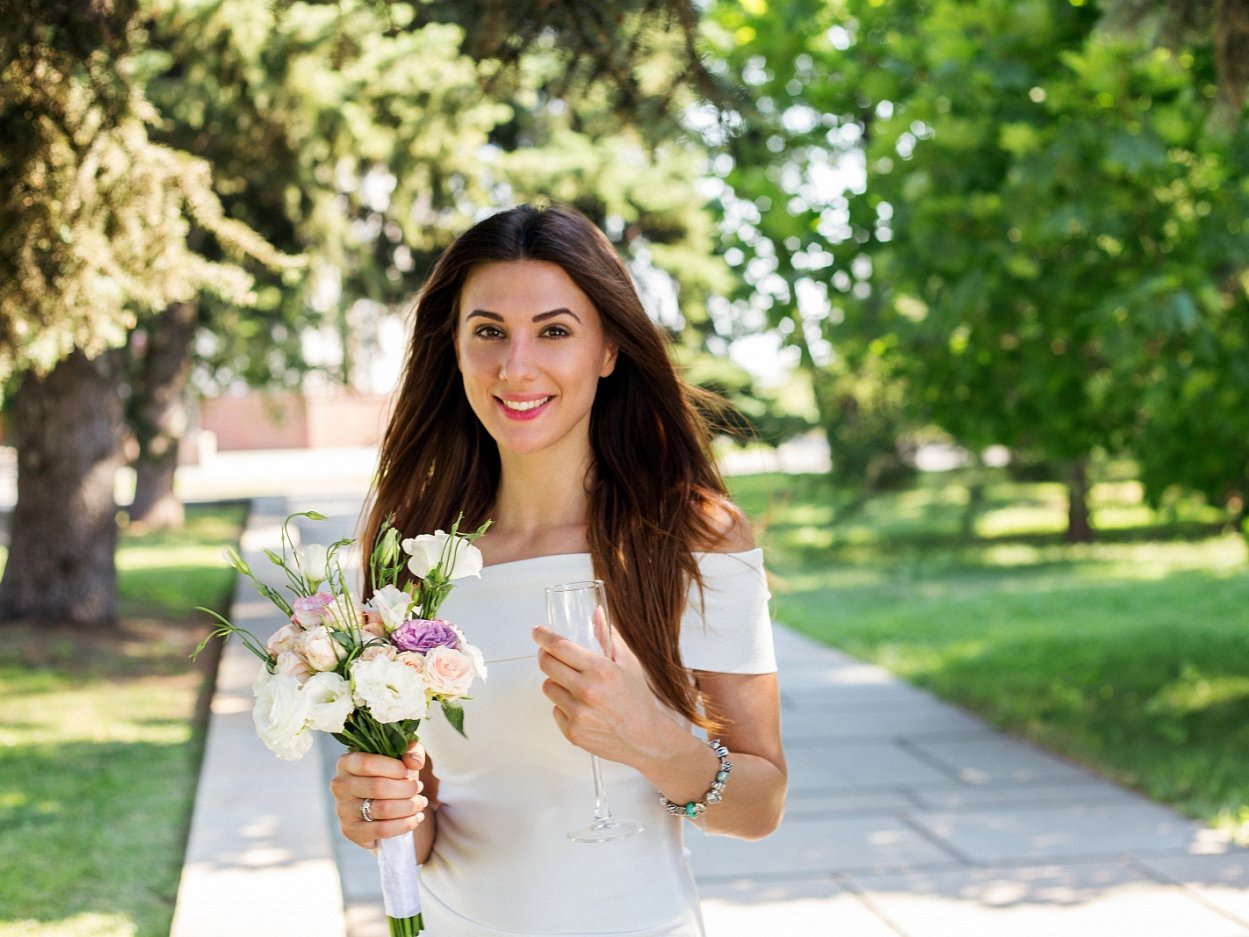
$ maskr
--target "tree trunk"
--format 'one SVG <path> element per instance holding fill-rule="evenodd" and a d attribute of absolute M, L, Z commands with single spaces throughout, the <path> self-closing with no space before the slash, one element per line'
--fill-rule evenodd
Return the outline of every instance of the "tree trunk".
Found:
<path fill-rule="evenodd" d="M 135 496 L 129 510 L 131 520 L 150 528 L 181 528 L 185 518 L 183 506 L 173 490 L 180 446 L 188 426 L 186 393 L 190 362 L 190 349 L 199 310 L 193 302 L 171 304 L 146 329 L 146 342 L 140 354 L 131 384 L 132 392 L 127 417 L 138 444 Z"/>
<path fill-rule="evenodd" d="M 120 467 L 123 414 L 120 358 L 114 351 L 91 360 L 76 351 L 42 379 L 27 373 L 11 400 L 12 428 L 18 463 L 17 502 L 13 513 L 8 558 L 0 585 L 0 617 L 94 626 L 113 624 L 116 614 L 116 570 L 114 556 L 118 535 L 114 489 L 116 471 Z"/>
<path fill-rule="evenodd" d="M 1089 485 L 1087 475 L 1087 460 L 1081 459 L 1069 465 L 1066 474 L 1066 482 L 1068 494 L 1068 527 L 1066 533 L 1066 541 L 1072 543 L 1088 543 L 1094 540 L 1088 504 Z"/>

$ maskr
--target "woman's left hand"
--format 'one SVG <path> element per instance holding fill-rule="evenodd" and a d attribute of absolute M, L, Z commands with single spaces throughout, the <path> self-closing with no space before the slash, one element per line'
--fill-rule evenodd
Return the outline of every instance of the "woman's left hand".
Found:
<path fill-rule="evenodd" d="M 654 756 L 657 742 L 679 726 L 651 690 L 641 663 L 620 636 L 613 633 L 611 657 L 583 647 L 543 626 L 533 629 L 533 638 L 539 646 L 539 667 L 547 676 L 542 690 L 554 705 L 553 716 L 562 734 L 576 746 L 606 759 L 636 766 Z"/>

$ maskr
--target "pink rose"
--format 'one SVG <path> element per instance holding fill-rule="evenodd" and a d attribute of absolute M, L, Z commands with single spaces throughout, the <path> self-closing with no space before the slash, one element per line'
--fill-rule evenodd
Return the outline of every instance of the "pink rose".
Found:
<path fill-rule="evenodd" d="M 293 650 L 299 637 L 303 630 L 301 626 L 291 623 L 284 626 L 270 636 L 266 645 L 266 650 L 275 658 L 285 651 Z"/>
<path fill-rule="evenodd" d="M 307 660 L 299 653 L 293 650 L 289 650 L 278 653 L 275 668 L 275 675 L 296 677 L 301 684 L 311 676 L 312 672 Z"/>
<path fill-rule="evenodd" d="M 473 665 L 469 656 L 458 650 L 444 646 L 431 648 L 425 655 L 423 675 L 427 686 L 433 694 L 446 698 L 453 698 L 465 695 L 470 687 L 475 675 Z"/>
<path fill-rule="evenodd" d="M 423 672 L 425 668 L 425 658 L 423 654 L 417 652 L 405 651 L 397 654 L 396 659 L 407 666 L 419 672 Z"/>
<path fill-rule="evenodd" d="M 334 601 L 334 596 L 327 592 L 319 592 L 309 596 L 296 597 L 292 603 L 293 610 L 292 621 L 306 628 L 315 626 L 322 623 L 324 608 Z"/>
<path fill-rule="evenodd" d="M 364 619 L 361 628 L 364 635 L 368 638 L 374 638 L 385 639 L 387 635 L 386 626 L 381 616 L 376 612 L 372 610 L 366 610 L 364 613 Z"/>
<path fill-rule="evenodd" d="M 378 643 L 366 646 L 359 656 L 359 659 L 369 661 L 381 658 L 389 660 L 395 660 L 397 656 L 397 652 L 393 646 Z"/>
<path fill-rule="evenodd" d="M 317 627 L 304 632 L 297 641 L 295 650 L 305 658 L 309 667 L 314 671 L 322 672 L 335 670 L 339 664 L 341 647 L 326 627 Z"/>

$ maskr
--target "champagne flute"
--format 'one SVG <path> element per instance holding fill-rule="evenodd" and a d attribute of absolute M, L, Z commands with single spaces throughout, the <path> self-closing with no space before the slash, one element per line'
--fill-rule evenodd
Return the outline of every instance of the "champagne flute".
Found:
<path fill-rule="evenodd" d="M 611 633 L 603 583 L 600 579 L 549 586 L 545 590 L 549 626 L 552 630 L 582 646 L 611 656 Z M 606 842 L 630 836 L 642 832 L 643 826 L 635 821 L 614 819 L 605 791 L 600 759 L 591 753 L 590 758 L 595 791 L 594 817 L 590 825 L 568 833 L 568 838 L 576 842 Z"/>

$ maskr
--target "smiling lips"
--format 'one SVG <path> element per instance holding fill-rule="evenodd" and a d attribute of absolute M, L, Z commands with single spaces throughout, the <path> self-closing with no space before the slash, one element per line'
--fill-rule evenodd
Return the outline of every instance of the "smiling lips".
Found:
<path fill-rule="evenodd" d="M 510 400 L 502 398 L 496 398 L 500 404 L 504 414 L 511 419 L 527 420 L 536 418 L 544 406 L 552 400 L 554 396 L 548 395 L 525 400 Z"/>

